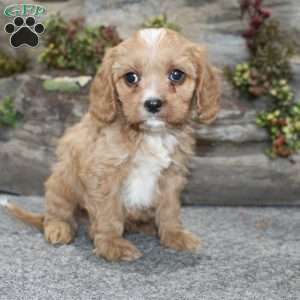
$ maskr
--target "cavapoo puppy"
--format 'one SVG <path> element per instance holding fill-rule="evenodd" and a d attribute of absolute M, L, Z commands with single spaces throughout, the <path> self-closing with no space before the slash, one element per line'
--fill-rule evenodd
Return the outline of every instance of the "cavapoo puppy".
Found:
<path fill-rule="evenodd" d="M 46 194 L 46 214 L 31 214 L 10 203 L 6 207 L 17 217 L 43 230 L 46 240 L 53 244 L 68 244 L 73 240 L 76 233 L 77 225 L 75 215 L 79 208 L 87 212 L 89 223 L 89 233 L 94 242 L 96 254 L 110 261 L 121 260 L 132 261 L 143 255 L 132 243 L 122 237 L 125 232 L 141 232 L 158 235 L 162 245 L 178 250 L 195 250 L 199 244 L 199 239 L 183 227 L 180 218 L 180 195 L 186 183 L 187 163 L 193 152 L 194 140 L 190 120 L 197 114 L 202 123 L 208 123 L 214 120 L 219 108 L 219 83 L 213 67 L 209 64 L 205 49 L 189 41 L 177 33 L 167 29 L 143 29 L 115 47 L 107 50 L 102 65 L 91 86 L 89 110 L 79 123 L 68 130 L 60 141 L 57 151 L 58 160 L 53 169 L 52 174 L 45 184 Z"/>

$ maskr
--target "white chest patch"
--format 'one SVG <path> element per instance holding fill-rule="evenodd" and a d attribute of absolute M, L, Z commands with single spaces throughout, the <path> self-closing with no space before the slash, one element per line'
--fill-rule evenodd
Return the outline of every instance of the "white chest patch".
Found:
<path fill-rule="evenodd" d="M 174 136 L 170 134 L 150 134 L 145 136 L 132 162 L 133 166 L 124 184 L 122 191 L 122 197 L 125 207 L 129 208 L 140 209 L 150 207 L 155 195 L 158 191 L 158 180 L 161 173 L 164 169 L 168 168 L 172 161 L 171 155 L 172 155 L 178 142 Z"/>

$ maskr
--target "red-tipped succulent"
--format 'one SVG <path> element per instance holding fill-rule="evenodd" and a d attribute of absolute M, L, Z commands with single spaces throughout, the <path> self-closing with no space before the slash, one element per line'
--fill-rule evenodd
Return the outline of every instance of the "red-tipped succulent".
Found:
<path fill-rule="evenodd" d="M 249 21 L 249 27 L 244 31 L 242 35 L 247 41 L 247 45 L 251 50 L 252 46 L 252 40 L 255 36 L 265 21 L 267 19 L 271 16 L 271 12 L 262 6 L 263 2 L 263 0 L 240 0 L 240 5 L 241 15 L 242 19 L 245 15 L 248 17 Z"/>

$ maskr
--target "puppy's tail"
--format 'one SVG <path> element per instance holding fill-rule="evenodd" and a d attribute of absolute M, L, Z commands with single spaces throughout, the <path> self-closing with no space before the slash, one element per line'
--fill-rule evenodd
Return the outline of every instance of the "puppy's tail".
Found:
<path fill-rule="evenodd" d="M 0 205 L 6 208 L 10 214 L 11 214 L 25 223 L 29 224 L 37 228 L 42 231 L 43 231 L 44 226 L 43 225 L 45 216 L 43 215 L 45 214 L 32 213 L 25 210 L 13 204 L 8 202 L 7 199 L 2 199 L 4 200 L 0 200 Z"/>

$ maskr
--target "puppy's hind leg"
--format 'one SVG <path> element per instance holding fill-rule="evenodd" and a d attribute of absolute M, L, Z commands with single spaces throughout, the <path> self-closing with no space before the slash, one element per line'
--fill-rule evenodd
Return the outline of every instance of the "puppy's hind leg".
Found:
<path fill-rule="evenodd" d="M 63 188 L 59 183 L 55 182 L 53 185 L 51 178 L 47 183 L 46 199 L 47 211 L 45 216 L 44 225 L 44 235 L 46 240 L 52 244 L 68 244 L 73 241 L 77 227 L 74 216 L 77 205 L 75 199 L 65 186 Z"/>

